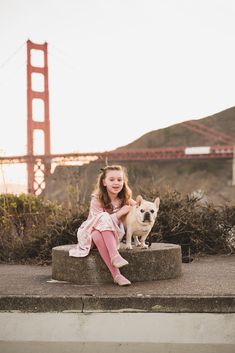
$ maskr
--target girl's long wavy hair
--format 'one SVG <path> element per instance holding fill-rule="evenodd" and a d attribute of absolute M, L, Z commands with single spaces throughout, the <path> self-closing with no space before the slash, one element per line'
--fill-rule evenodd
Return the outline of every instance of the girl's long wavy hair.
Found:
<path fill-rule="evenodd" d="M 123 173 L 123 179 L 124 181 L 122 190 L 118 193 L 118 197 L 121 201 L 121 207 L 124 205 L 129 204 L 132 196 L 132 192 L 128 185 L 128 179 L 127 174 L 123 166 L 117 165 L 110 165 L 112 166 L 107 166 L 103 168 L 101 168 L 100 173 L 98 176 L 96 186 L 94 192 L 98 197 L 103 207 L 107 210 L 111 212 L 113 208 L 110 198 L 108 194 L 107 189 L 103 184 L 103 180 L 104 180 L 106 176 L 108 171 L 122 171 Z"/>

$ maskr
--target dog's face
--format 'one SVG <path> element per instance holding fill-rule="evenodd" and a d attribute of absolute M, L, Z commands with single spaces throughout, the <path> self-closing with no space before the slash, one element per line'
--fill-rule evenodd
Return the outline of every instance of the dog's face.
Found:
<path fill-rule="evenodd" d="M 139 195 L 136 199 L 135 215 L 139 223 L 145 225 L 153 225 L 156 219 L 157 215 L 159 209 L 160 201 L 159 197 L 156 198 L 154 202 L 147 201 L 145 200 Z"/>

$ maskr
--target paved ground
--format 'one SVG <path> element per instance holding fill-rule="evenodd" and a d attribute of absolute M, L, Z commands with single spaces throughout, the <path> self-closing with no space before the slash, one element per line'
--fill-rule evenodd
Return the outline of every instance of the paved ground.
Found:
<path fill-rule="evenodd" d="M 84 312 L 95 311 L 148 311 L 171 312 L 235 312 L 235 255 L 229 256 L 209 256 L 196 258 L 190 264 L 182 264 L 182 276 L 175 279 L 146 282 L 137 282 L 127 287 L 120 287 L 112 283 L 103 285 L 78 285 L 53 281 L 51 277 L 51 267 L 46 267 L 22 265 L 0 265 L 0 310 L 41 311 L 80 311 Z"/>

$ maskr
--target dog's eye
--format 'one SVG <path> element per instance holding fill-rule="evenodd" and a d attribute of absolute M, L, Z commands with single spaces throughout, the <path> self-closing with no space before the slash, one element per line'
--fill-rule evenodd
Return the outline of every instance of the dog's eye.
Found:
<path fill-rule="evenodd" d="M 149 212 L 154 213 L 154 210 L 153 209 Z"/>
<path fill-rule="evenodd" d="M 140 212 L 143 213 L 144 213 L 144 209 L 141 209 Z"/>

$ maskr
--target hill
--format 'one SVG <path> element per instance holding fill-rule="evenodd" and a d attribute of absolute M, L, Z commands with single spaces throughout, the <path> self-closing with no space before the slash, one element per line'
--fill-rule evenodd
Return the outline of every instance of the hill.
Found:
<path fill-rule="evenodd" d="M 133 191 L 134 196 L 147 190 L 159 191 L 171 188 L 183 193 L 202 192 L 210 200 L 218 204 L 229 202 L 233 202 L 235 198 L 235 187 L 231 185 L 232 175 L 232 160 L 177 160 L 175 161 L 149 161 L 127 162 L 119 163 L 126 166 L 128 172 L 130 185 Z M 49 198 L 63 203 L 71 207 L 77 203 L 83 203 L 88 201 L 94 186 L 96 177 L 101 166 L 103 166 L 103 162 L 93 162 L 88 165 L 80 167 L 65 166 L 56 168 L 54 174 L 48 178 L 46 188 L 44 193 Z M 180 123 L 169 127 L 149 132 L 138 139 L 125 146 L 122 146 L 117 149 L 131 149 L 186 146 L 190 147 L 197 146 L 222 145 L 226 143 L 217 138 L 200 134 L 186 127 L 184 123 Z M 235 136 L 235 107 L 231 108 L 208 117 L 197 120 L 205 129 L 213 127 L 214 130 L 231 136 Z M 116 161 L 107 161 L 111 164 Z"/>
<path fill-rule="evenodd" d="M 185 146 L 192 147 L 196 146 L 221 145 L 225 144 L 217 138 L 206 137 L 203 135 L 198 133 L 191 130 L 182 123 L 179 123 L 163 129 L 155 130 L 145 134 L 138 139 L 124 146 L 118 148 L 117 150 L 124 149 L 156 148 L 165 147 L 174 147 Z M 233 107 L 208 117 L 196 120 L 198 122 L 205 127 L 212 128 L 217 131 L 227 135 L 234 137 L 234 144 L 235 142 L 235 107 Z"/>

